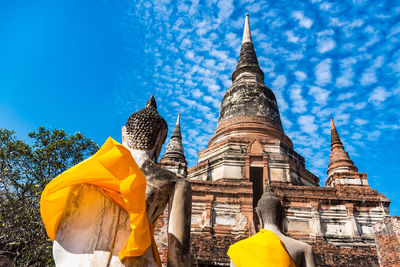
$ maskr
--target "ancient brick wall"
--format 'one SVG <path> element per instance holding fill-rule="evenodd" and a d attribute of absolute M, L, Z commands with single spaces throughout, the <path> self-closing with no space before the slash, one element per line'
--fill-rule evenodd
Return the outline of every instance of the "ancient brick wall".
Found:
<path fill-rule="evenodd" d="M 193 266 L 229 266 L 230 260 L 227 254 L 230 245 L 235 243 L 247 237 L 248 236 L 244 236 L 222 235 L 214 234 L 212 228 L 204 229 L 204 232 L 201 234 L 191 234 L 191 250 L 193 262 Z"/>
<path fill-rule="evenodd" d="M 322 267 L 341 266 L 358 267 L 363 266 L 374 267 L 378 267 L 379 265 L 378 257 L 376 249 L 372 247 L 362 248 L 345 248 L 332 245 L 325 242 L 322 238 L 318 238 L 316 243 L 312 244 L 315 256 L 317 266 Z M 212 229 L 206 229 L 202 234 L 192 234 L 191 239 L 191 249 L 194 266 L 229 266 L 230 259 L 226 254 L 230 245 L 235 243 L 247 237 L 245 236 L 219 235 L 214 234 Z M 400 266 L 398 265 L 384 265 L 387 266 Z"/>
<path fill-rule="evenodd" d="M 162 266 L 167 266 L 168 252 L 168 206 L 160 216 L 157 221 L 157 223 L 154 229 L 154 238 L 156 242 L 158 250 L 161 260 Z"/>
<path fill-rule="evenodd" d="M 353 267 L 366 266 L 371 267 L 375 266 L 379 266 L 377 252 L 375 248 L 345 248 L 332 245 L 326 242 L 321 238 L 317 238 L 317 242 L 313 244 L 313 248 L 315 256 L 316 263 L 318 267 L 337 266 L 355 266 Z"/>
<path fill-rule="evenodd" d="M 374 231 L 379 258 L 380 266 L 390 267 L 393 266 L 400 266 L 400 217 L 389 217 L 377 223 L 374 227 Z"/>

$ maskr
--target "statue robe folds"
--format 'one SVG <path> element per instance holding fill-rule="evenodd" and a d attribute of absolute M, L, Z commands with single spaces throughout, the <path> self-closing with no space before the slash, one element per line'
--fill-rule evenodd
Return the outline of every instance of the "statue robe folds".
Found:
<path fill-rule="evenodd" d="M 294 267 L 296 266 L 286 250 L 284 244 L 276 234 L 269 230 L 261 229 L 258 233 L 246 239 L 240 241 L 230 246 L 227 254 L 232 260 L 236 267 Z"/>
<path fill-rule="evenodd" d="M 93 185 L 99 188 L 102 193 L 128 213 L 129 217 L 129 222 L 131 230 L 129 237 L 124 247 L 119 253 L 120 260 L 130 257 L 142 256 L 152 243 L 151 231 L 146 212 L 146 179 L 133 158 L 130 151 L 122 145 L 109 137 L 96 154 L 69 169 L 52 180 L 46 187 L 42 193 L 40 211 L 48 236 L 54 241 L 60 221 L 67 206 L 68 200 L 72 187 L 76 185 L 85 184 Z"/>

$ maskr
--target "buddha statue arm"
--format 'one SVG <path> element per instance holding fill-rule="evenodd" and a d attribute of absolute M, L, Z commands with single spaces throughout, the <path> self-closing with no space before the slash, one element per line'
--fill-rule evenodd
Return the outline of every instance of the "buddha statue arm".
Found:
<path fill-rule="evenodd" d="M 150 160 L 146 160 L 140 166 L 142 171 L 146 177 L 148 186 L 147 187 L 146 198 L 147 212 L 150 223 L 153 223 L 164 210 L 169 198 L 168 238 L 168 266 L 175 267 L 182 267 L 191 266 L 190 247 L 191 204 L 192 196 L 190 183 L 180 176 L 170 171 L 163 169 Z"/>
<path fill-rule="evenodd" d="M 314 267 L 316 266 L 315 261 L 315 259 L 312 247 L 309 245 L 307 245 L 304 251 L 305 261 L 305 267 Z"/>
<path fill-rule="evenodd" d="M 191 266 L 190 245 L 191 210 L 192 195 L 190 183 L 183 179 L 176 182 L 175 186 L 170 199 L 168 234 L 168 266 L 175 267 L 182 267 Z"/>

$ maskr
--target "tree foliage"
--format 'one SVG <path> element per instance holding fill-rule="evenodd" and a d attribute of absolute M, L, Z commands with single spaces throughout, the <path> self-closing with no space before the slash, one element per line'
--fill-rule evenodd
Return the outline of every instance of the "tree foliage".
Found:
<path fill-rule="evenodd" d="M 62 130 L 54 130 L 50 131 L 41 126 L 37 132 L 32 132 L 28 135 L 32 141 L 28 144 L 16 138 L 13 131 L 0 128 L 0 230 L 0 250 L 10 251 L 16 254 L 14 265 L 19 266 L 48 266 L 54 265 L 52 257 L 52 245 L 50 240 L 47 236 L 39 213 L 41 192 L 49 181 L 64 171 L 93 154 L 98 150 L 97 144 L 80 133 L 68 135 Z"/>

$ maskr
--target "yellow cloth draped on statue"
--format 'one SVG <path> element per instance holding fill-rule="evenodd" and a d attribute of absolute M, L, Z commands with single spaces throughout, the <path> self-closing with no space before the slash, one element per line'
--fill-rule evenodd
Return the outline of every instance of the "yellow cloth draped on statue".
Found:
<path fill-rule="evenodd" d="M 248 238 L 231 245 L 227 253 L 233 262 L 238 267 L 295 267 L 295 264 L 286 250 L 284 244 L 276 234 L 269 230 L 261 229 L 258 233 Z"/>
<path fill-rule="evenodd" d="M 151 230 L 148 221 L 146 211 L 146 179 L 127 148 L 120 144 L 110 137 L 109 137 L 101 148 L 92 156 L 69 169 L 52 180 L 45 188 L 42 194 L 41 199 L 40 211 L 48 236 L 54 241 L 60 220 L 63 213 L 66 208 L 68 197 L 72 186 L 80 184 L 88 184 L 96 186 L 110 199 L 126 211 L 129 215 L 131 232 L 126 244 L 119 254 L 121 260 L 127 257 L 130 257 L 143 255 L 152 242 Z M 155 250 L 156 258 L 158 254 Z"/>

